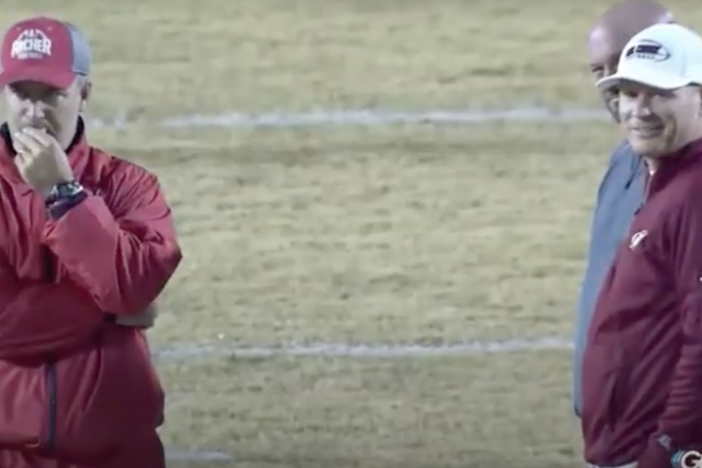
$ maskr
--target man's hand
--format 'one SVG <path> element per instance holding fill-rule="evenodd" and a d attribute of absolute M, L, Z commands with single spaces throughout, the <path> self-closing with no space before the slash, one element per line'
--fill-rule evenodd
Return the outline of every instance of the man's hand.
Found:
<path fill-rule="evenodd" d="M 20 174 L 27 184 L 44 197 L 48 196 L 53 186 L 59 183 L 72 181 L 74 177 L 67 155 L 55 138 L 46 132 L 37 128 L 26 127 L 13 135 L 13 146 L 18 155 L 14 160 Z"/>
<path fill-rule="evenodd" d="M 138 314 L 123 315 L 119 315 L 116 320 L 116 324 L 123 326 L 137 328 L 147 329 L 153 327 L 158 314 L 157 304 L 153 303 L 148 306 L 146 310 Z"/>

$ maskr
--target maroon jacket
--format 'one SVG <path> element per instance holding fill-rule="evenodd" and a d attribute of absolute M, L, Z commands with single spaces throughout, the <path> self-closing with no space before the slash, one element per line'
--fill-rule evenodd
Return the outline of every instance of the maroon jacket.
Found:
<path fill-rule="evenodd" d="M 672 455 L 677 449 L 702 449 L 702 140 L 698 140 L 662 161 L 661 166 L 649 180 L 644 203 L 632 222 L 627 239 L 619 249 L 599 295 L 584 354 L 582 426 L 585 446 L 585 458 L 590 463 L 603 466 L 613 466 L 638 461 L 638 468 L 670 468 Z"/>

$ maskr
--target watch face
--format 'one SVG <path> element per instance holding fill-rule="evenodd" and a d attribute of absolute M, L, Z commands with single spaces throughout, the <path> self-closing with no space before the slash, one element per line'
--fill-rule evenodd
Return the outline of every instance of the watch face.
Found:
<path fill-rule="evenodd" d="M 58 184 L 52 189 L 51 196 L 55 198 L 61 199 L 65 198 L 69 198 L 81 191 L 81 186 L 76 182 L 68 182 L 66 183 Z"/>

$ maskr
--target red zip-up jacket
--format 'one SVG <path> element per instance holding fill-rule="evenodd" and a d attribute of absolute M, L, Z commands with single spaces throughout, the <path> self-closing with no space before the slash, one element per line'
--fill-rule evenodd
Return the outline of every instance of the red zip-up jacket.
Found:
<path fill-rule="evenodd" d="M 155 176 L 141 168 L 88 145 L 81 120 L 79 132 L 67 154 L 77 180 L 85 186 L 90 196 L 56 220 L 48 217 L 43 200 L 24 183 L 15 168 L 7 126 L 2 126 L 0 145 L 0 448 L 41 450 L 55 458 L 94 462 L 130 437 L 152 432 L 162 423 L 164 396 L 142 331 L 105 322 L 106 314 L 133 314 L 144 310 L 155 300 L 173 274 L 181 259 L 172 216 Z"/>
<path fill-rule="evenodd" d="M 596 465 L 609 467 L 638 461 L 638 468 L 671 468 L 671 456 L 678 450 L 702 449 L 702 139 L 661 160 L 660 168 L 648 180 L 645 201 L 633 220 L 627 239 L 619 250 L 599 295 L 584 353 L 582 426 L 586 461 Z"/>

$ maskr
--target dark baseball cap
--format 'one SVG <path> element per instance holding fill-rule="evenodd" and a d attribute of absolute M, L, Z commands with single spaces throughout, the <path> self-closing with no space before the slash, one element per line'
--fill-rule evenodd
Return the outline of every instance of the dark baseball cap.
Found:
<path fill-rule="evenodd" d="M 72 84 L 76 77 L 89 75 L 91 66 L 91 49 L 83 33 L 70 23 L 47 17 L 34 17 L 17 22 L 8 29 L 3 37 L 0 56 L 0 87 L 20 81 L 34 81 L 58 88 L 67 88 Z"/>

